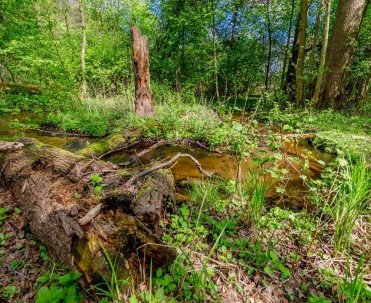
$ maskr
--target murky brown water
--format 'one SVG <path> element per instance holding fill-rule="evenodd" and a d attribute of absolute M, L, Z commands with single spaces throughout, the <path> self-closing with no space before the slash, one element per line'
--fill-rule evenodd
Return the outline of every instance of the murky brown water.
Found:
<path fill-rule="evenodd" d="M 34 138 L 38 140 L 43 143 L 51 145 L 59 148 L 68 150 L 73 152 L 83 148 L 88 144 L 99 140 L 98 138 L 78 137 L 73 137 L 58 135 L 46 135 L 41 132 L 37 130 L 29 129 L 14 129 L 9 126 L 9 122 L 14 122 L 29 123 L 30 120 L 41 121 L 39 116 L 23 112 L 21 113 L 11 114 L 7 116 L 0 116 L 0 138 L 9 139 L 14 138 L 18 136 L 25 136 L 30 138 Z"/>
<path fill-rule="evenodd" d="M 323 168 L 316 160 L 327 161 L 333 159 L 332 155 L 322 153 L 313 147 L 308 140 L 292 140 L 292 142 L 285 142 L 281 150 L 283 157 L 278 163 L 280 168 L 284 168 L 288 170 L 287 178 L 281 183 L 276 182 L 276 186 L 284 186 L 287 192 L 284 200 L 282 195 L 277 194 L 275 186 L 269 191 L 268 196 L 274 204 L 289 204 L 285 206 L 293 208 L 302 208 L 306 190 L 305 182 L 303 182 L 300 164 L 305 161 L 306 155 L 310 154 L 309 163 L 309 170 L 306 174 L 307 177 L 315 179 L 320 178 L 320 174 Z M 191 148 L 187 148 L 180 146 L 163 146 L 141 158 L 141 162 L 146 165 L 155 161 L 161 161 L 165 159 L 169 159 L 174 156 L 179 152 L 192 154 L 199 161 L 203 169 L 224 178 L 237 179 L 238 163 L 233 157 L 210 152 L 202 149 Z M 10 115 L 5 118 L 0 116 L 0 138 L 10 138 L 22 134 L 27 137 L 34 138 L 44 143 L 64 149 L 72 151 L 76 151 L 99 139 L 96 138 L 56 136 L 45 135 L 36 130 L 11 129 L 8 124 L 11 121 L 27 122 L 28 113 L 19 113 Z M 187 158 L 180 158 L 176 164 L 171 168 L 176 182 L 179 183 L 185 180 L 204 178 L 193 162 Z M 131 154 L 140 150 L 133 150 L 128 152 L 113 155 L 106 159 L 116 163 L 125 162 Z M 250 157 L 241 164 L 242 175 L 245 175 L 249 168 L 253 165 Z M 253 153 L 253 158 L 259 154 L 259 150 L 263 150 L 269 154 L 267 147 L 262 146 Z M 259 131 L 263 133 L 267 132 L 267 126 L 261 123 Z M 241 121 L 241 117 L 235 114 L 232 119 Z M 300 161 L 291 161 L 294 156 Z M 38 117 L 30 117 L 36 119 Z"/>

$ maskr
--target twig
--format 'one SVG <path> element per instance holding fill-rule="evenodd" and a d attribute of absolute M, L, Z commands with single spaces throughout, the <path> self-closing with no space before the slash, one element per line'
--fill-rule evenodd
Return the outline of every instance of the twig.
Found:
<path fill-rule="evenodd" d="M 16 238 L 18 237 L 17 234 L 9 222 L 5 221 L 6 225 L 11 229 Z"/>
<path fill-rule="evenodd" d="M 136 161 L 141 157 L 155 149 L 159 147 L 173 143 L 179 141 L 178 139 L 172 139 L 170 140 L 162 141 L 158 142 L 155 144 L 146 149 L 145 149 L 138 153 L 132 156 L 131 156 L 129 160 L 123 163 L 119 163 L 118 165 L 123 166 L 128 166 L 132 164 Z"/>
<path fill-rule="evenodd" d="M 88 223 L 97 216 L 100 212 L 103 206 L 103 203 L 99 203 L 94 207 L 83 217 L 78 220 L 78 221 L 80 225 L 84 225 Z"/>
<path fill-rule="evenodd" d="M 134 145 L 138 144 L 141 141 L 136 141 L 132 142 L 132 143 L 121 147 L 113 150 L 111 150 L 105 153 L 98 157 L 99 160 L 103 158 L 104 157 L 119 151 L 127 149 Z"/>
<path fill-rule="evenodd" d="M 58 135 L 70 137 L 91 137 L 91 136 L 87 134 L 77 133 L 66 132 L 64 131 L 59 131 L 45 130 L 41 128 L 27 128 L 30 130 L 36 130 L 46 134 Z"/>
<path fill-rule="evenodd" d="M 127 161 L 122 163 L 118 163 L 119 166 L 128 166 L 132 164 L 140 158 L 157 148 L 174 143 L 181 145 L 193 144 L 206 150 L 212 152 L 220 154 L 224 154 L 218 149 L 210 150 L 207 146 L 198 141 L 192 140 L 187 139 L 185 140 L 175 138 L 173 139 L 158 142 L 146 149 L 145 149 L 138 153 L 130 157 L 131 158 Z"/>
<path fill-rule="evenodd" d="M 213 176 L 212 175 L 212 174 L 204 170 L 203 170 L 201 165 L 194 157 L 189 154 L 184 154 L 178 153 L 177 155 L 172 158 L 168 161 L 140 172 L 132 176 L 124 185 L 124 187 L 128 186 L 129 185 L 139 178 L 149 174 L 155 171 L 171 165 L 181 157 L 187 157 L 191 159 L 195 164 L 199 171 L 209 177 Z"/>

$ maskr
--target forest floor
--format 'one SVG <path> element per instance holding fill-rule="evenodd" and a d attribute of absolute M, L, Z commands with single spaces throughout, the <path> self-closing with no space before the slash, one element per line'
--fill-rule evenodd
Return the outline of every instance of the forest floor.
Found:
<path fill-rule="evenodd" d="M 175 212 L 164 215 L 160 226 L 165 232 L 163 238 L 169 245 L 178 247 L 179 257 L 170 268 L 152 273 L 152 284 L 147 278 L 137 288 L 121 294 L 123 302 L 236 302 L 308 302 L 312 303 L 353 302 L 357 296 L 360 302 L 369 302 L 371 298 L 371 265 L 370 261 L 371 239 L 370 202 L 354 221 L 354 228 L 348 238 L 350 245 L 335 253 L 335 227 L 342 222 L 336 219 L 336 210 L 330 204 L 323 207 L 335 194 L 334 190 L 341 190 L 340 178 L 351 166 L 349 162 L 365 157 L 371 160 L 371 121 L 369 116 L 351 117 L 332 112 L 283 112 L 274 108 L 262 119 L 280 131 L 299 135 L 312 132 L 316 134 L 313 143 L 319 148 L 339 156 L 333 164 L 325 166 L 323 178 L 309 183 L 306 162 L 311 156 L 294 159 L 291 154 L 290 161 L 297 162 L 300 169 L 300 176 L 312 191 L 306 193 L 306 204 L 298 210 L 277 208 L 264 198 L 265 188 L 251 175 L 243 181 L 241 193 L 237 191 L 238 179 L 214 181 L 206 180 L 192 184 L 187 189 L 187 193 Z M 106 124 L 115 127 L 115 133 L 129 128 L 142 128 L 146 138 L 154 140 L 172 139 L 176 136 L 198 139 L 205 138 L 204 143 L 211 147 L 217 146 L 228 138 L 226 148 L 228 152 L 237 153 L 239 144 L 254 148 L 259 144 L 274 146 L 269 158 L 255 157 L 260 170 L 252 170 L 253 174 L 261 176 L 269 174 L 284 184 L 290 177 L 286 169 L 276 163 L 287 157 L 281 153 L 282 136 L 274 138 L 276 131 L 264 134 L 269 143 L 260 141 L 250 128 L 244 128 L 236 121 L 225 123 L 214 112 L 199 106 L 170 107 L 166 105 L 158 110 L 158 119 L 153 121 L 140 120 L 133 116 Z M 48 258 L 46 249 L 22 227 L 22 215 L 15 205 L 6 189 L 0 187 L 0 302 L 35 302 L 41 288 L 51 290 L 66 289 L 60 282 L 62 277 L 70 274 Z M 77 116 L 70 117 L 52 116 L 50 120 L 65 130 L 79 131 L 59 124 L 63 120 L 65 126 L 76 125 Z M 84 301 L 98 302 L 88 292 L 75 290 L 73 295 L 76 302 L 85 293 Z M 283 185 L 278 187 L 277 195 L 287 201 L 294 199 L 285 193 Z M 91 125 L 85 124 L 85 130 L 91 126 L 94 131 L 99 128 L 99 121 L 93 121 Z M 259 122 L 250 119 L 247 124 L 256 128 Z M 249 203 L 254 198 L 257 205 Z M 77 276 L 72 276 L 71 281 L 77 280 Z"/>

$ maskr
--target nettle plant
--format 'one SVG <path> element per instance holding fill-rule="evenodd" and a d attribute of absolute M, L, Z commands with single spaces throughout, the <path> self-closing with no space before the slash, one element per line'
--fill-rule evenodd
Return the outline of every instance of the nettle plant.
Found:
<path fill-rule="evenodd" d="M 104 187 L 108 185 L 106 184 L 102 184 L 103 179 L 99 174 L 95 174 L 91 176 L 90 175 L 90 180 L 92 183 L 93 189 L 95 194 L 98 196 L 101 194 Z"/>

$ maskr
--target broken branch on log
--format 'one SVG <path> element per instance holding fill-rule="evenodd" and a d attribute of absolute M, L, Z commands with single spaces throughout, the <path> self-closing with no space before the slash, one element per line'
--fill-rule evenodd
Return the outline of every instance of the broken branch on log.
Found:
<path fill-rule="evenodd" d="M 177 155 L 172 158 L 168 161 L 152 167 L 146 170 L 140 172 L 132 176 L 124 185 L 124 187 L 131 185 L 134 181 L 155 171 L 166 167 L 170 166 L 178 160 L 179 158 L 184 157 L 190 158 L 195 164 L 199 171 L 209 177 L 213 176 L 212 175 L 212 174 L 204 170 L 201 165 L 192 155 L 188 154 L 184 154 L 178 153 Z"/>
<path fill-rule="evenodd" d="M 194 144 L 208 151 L 210 151 L 210 149 L 205 145 L 198 141 L 186 139 L 179 139 L 175 138 L 173 139 L 162 141 L 160 141 L 150 146 L 149 148 L 145 149 L 138 153 L 130 157 L 131 158 L 127 161 L 122 163 L 118 163 L 117 165 L 122 166 L 128 166 L 134 164 L 140 158 L 154 150 L 160 147 L 174 143 L 182 145 Z M 223 153 L 220 150 L 216 149 L 210 152 L 221 154 Z"/>
<path fill-rule="evenodd" d="M 99 203 L 94 207 L 83 217 L 78 220 L 79 224 L 81 225 L 85 225 L 88 223 L 97 216 L 100 212 L 103 206 L 103 203 Z"/>

